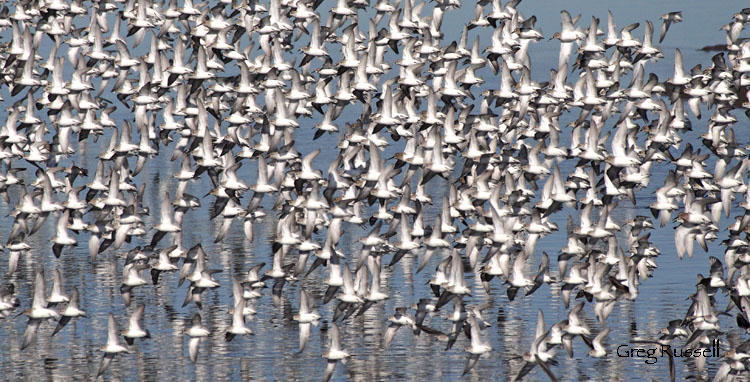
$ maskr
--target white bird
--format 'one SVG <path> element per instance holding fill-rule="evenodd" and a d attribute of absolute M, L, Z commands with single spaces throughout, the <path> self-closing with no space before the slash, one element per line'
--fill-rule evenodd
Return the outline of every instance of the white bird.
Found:
<path fill-rule="evenodd" d="M 225 340 L 228 342 L 232 340 L 236 335 L 250 335 L 254 334 L 253 331 L 245 326 L 245 321 L 244 317 L 246 300 L 242 296 L 234 307 L 232 315 L 232 322 L 231 326 L 227 330 L 225 336 Z"/>
<path fill-rule="evenodd" d="M 589 356 L 599 358 L 606 356 L 607 352 L 606 349 L 602 343 L 603 339 L 609 334 L 611 328 L 606 328 L 600 332 L 594 339 L 590 344 L 591 348 L 589 352 Z"/>
<path fill-rule="evenodd" d="M 143 339 L 151 337 L 150 332 L 141 328 L 140 321 L 142 320 L 145 309 L 145 305 L 140 303 L 129 317 L 127 329 L 121 333 L 128 344 L 128 345 L 132 345 L 135 338 L 139 338 Z"/>
<path fill-rule="evenodd" d="M 104 354 L 97 373 L 97 378 L 105 372 L 116 355 L 122 353 L 130 353 L 130 350 L 126 347 L 119 344 L 117 325 L 114 316 L 111 312 L 108 318 L 108 332 L 107 343 L 100 349 Z"/>
<path fill-rule="evenodd" d="M 332 376 L 338 361 L 346 362 L 346 359 L 351 356 L 347 351 L 342 349 L 341 344 L 341 335 L 337 324 L 334 322 L 328 332 L 330 336 L 330 343 L 327 351 L 321 356 L 327 360 L 324 376 L 324 381 L 329 381 Z"/>
<path fill-rule="evenodd" d="M 491 344 L 481 339 L 481 332 L 479 324 L 473 314 L 468 314 L 468 321 L 470 326 L 471 338 L 471 344 L 464 349 L 470 354 L 462 374 L 462 375 L 466 375 L 476 364 L 481 355 L 491 351 L 492 349 Z"/>
<path fill-rule="evenodd" d="M 304 289 L 300 289 L 300 304 L 298 313 L 293 316 L 293 319 L 299 323 L 299 342 L 300 340 L 299 352 L 303 351 L 309 339 L 310 333 L 310 328 L 311 324 L 316 325 L 321 317 L 317 310 L 312 307 L 312 302 L 310 296 Z"/>
<path fill-rule="evenodd" d="M 24 333 L 23 338 L 22 350 L 29 346 L 35 337 L 42 320 L 53 318 L 60 320 L 61 316 L 56 310 L 47 307 L 46 292 L 46 288 L 43 269 L 36 272 L 32 304 L 31 308 L 24 310 L 23 314 L 29 317 Z"/>
<path fill-rule="evenodd" d="M 188 348 L 191 361 L 194 363 L 197 361 L 198 351 L 198 347 L 202 339 L 207 337 L 210 335 L 210 331 L 206 327 L 202 326 L 200 313 L 195 313 L 191 320 L 191 327 L 186 330 L 185 332 L 190 338 L 188 345 Z"/>

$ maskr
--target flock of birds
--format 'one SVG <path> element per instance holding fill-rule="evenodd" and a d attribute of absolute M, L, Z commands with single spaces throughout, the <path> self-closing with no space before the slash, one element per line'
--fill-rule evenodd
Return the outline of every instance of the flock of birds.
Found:
<path fill-rule="evenodd" d="M 593 17 L 589 26 L 562 10 L 560 31 L 546 37 L 517 8 L 521 1 L 482 0 L 457 41 L 440 31 L 443 18 L 462 3 L 458 0 L 405 0 L 399 5 L 386 0 L 340 0 L 324 14 L 320 0 L 221 1 L 208 3 L 138 0 L 23 0 L 0 10 L 0 29 L 12 28 L 13 38 L 0 50 L 0 80 L 11 98 L 0 133 L 0 191 L 6 203 L 14 207 L 4 249 L 9 269 L 0 292 L 0 320 L 28 319 L 21 348 L 34 347 L 42 325 L 56 320 L 53 336 L 87 313 L 76 286 L 64 288 L 60 270 L 36 266 L 30 302 L 16 298 L 18 262 L 45 256 L 49 249 L 62 262 L 87 241 L 91 263 L 106 255 L 123 253 L 121 293 L 130 314 L 128 318 L 108 314 L 108 335 L 97 377 L 105 373 L 112 359 L 151 337 L 141 320 L 148 306 L 140 300 L 158 284 L 185 287 L 184 306 L 197 306 L 186 331 L 191 361 L 198 360 L 201 341 L 213 333 L 202 321 L 203 295 L 220 286 L 201 244 L 183 248 L 183 216 L 210 201 L 210 219 L 222 222 L 215 242 L 226 239 L 233 223 L 241 224 L 247 241 L 271 247 L 272 258 L 232 277 L 233 304 L 225 341 L 254 333 L 246 324 L 269 285 L 274 305 L 288 293 L 298 293 L 299 351 L 304 351 L 313 325 L 324 319 L 330 323 L 324 380 L 330 379 L 338 362 L 354 356 L 342 346 L 340 328 L 390 297 L 381 289 L 383 268 L 414 261 L 432 277 L 413 306 L 396 307 L 381 344 L 387 349 L 404 325 L 416 336 L 434 336 L 451 348 L 461 336 L 467 337 L 465 375 L 493 348 L 483 337 L 491 304 L 472 304 L 472 285 L 505 290 L 509 301 L 528 297 L 546 284 L 559 284 L 568 318 L 548 326 L 540 309 L 534 338 L 514 379 L 521 380 L 537 366 L 554 382 L 557 351 L 562 348 L 572 357 L 575 340 L 590 346 L 589 357 L 609 357 L 607 318 L 618 302 L 637 299 L 640 284 L 653 274 L 660 251 L 651 243 L 648 230 L 675 222 L 675 244 L 680 259 L 719 237 L 721 217 L 730 218 L 723 262 L 712 255 L 708 277 L 700 276 L 685 318 L 672 320 L 655 343 L 704 348 L 725 334 L 718 324 L 720 315 L 735 315 L 738 328 L 750 332 L 750 191 L 744 182 L 750 165 L 746 148 L 735 140 L 733 110 L 746 109 L 750 75 L 750 43 L 738 37 L 750 17 L 750 8 L 737 13 L 725 28 L 727 45 L 707 66 L 684 70 L 681 51 L 675 52 L 674 75 L 666 80 L 646 71 L 649 63 L 664 57 L 658 45 L 672 24 L 683 20 L 680 11 L 663 15 L 658 41 L 652 23 L 630 25 L 618 30 L 610 12 L 606 25 Z M 138 176 L 149 160 L 163 151 L 181 163 L 175 194 L 164 193 L 160 211 L 149 211 L 142 200 L 149 181 Z M 634 203 L 657 166 L 668 173 L 649 207 L 653 215 L 618 223 L 611 216 L 618 203 Z M 532 81 L 528 48 L 538 40 L 551 37 L 560 41 L 559 60 L 547 83 Z M 579 214 L 558 250 L 556 271 L 548 253 L 535 247 L 538 240 L 559 229 L 550 216 L 575 208 Z M 713 380 L 732 380 L 750 365 L 748 343 L 726 350 Z M 102 136 L 110 138 L 94 170 L 75 165 L 79 152 Z M 370 228 L 359 240 L 358 253 L 345 253 L 337 247 L 347 224 Z M 278 216 L 275 235 L 267 244 L 254 237 L 254 226 L 269 213 Z M 302 156 L 315 142 L 294 142 L 300 129 L 315 137 L 338 135 L 338 147 L 320 147 Z M 57 227 L 48 248 L 28 244 L 49 219 Z M 320 273 L 326 293 L 314 297 L 299 281 Z M 313 163 L 322 150 L 338 151 L 326 171 L 315 170 Z M 191 184 L 208 177 L 212 190 L 202 198 L 189 194 Z M 245 162 L 258 167 L 254 184 L 236 173 Z M 469 41 L 469 32 L 478 27 L 492 33 L 490 42 Z M 449 192 L 432 201 L 428 187 L 444 181 Z M 702 130 L 701 141 L 683 142 L 681 135 L 694 128 Z M 719 309 L 713 296 L 720 291 L 730 296 L 728 308 Z M 597 329 L 588 324 L 581 312 L 590 307 L 598 321 Z M 423 217 L 427 204 L 441 210 L 433 220 Z M 40 44 L 54 44 L 47 58 L 37 55 Z M 332 317 L 322 317 L 316 308 L 332 303 Z M 404 148 L 389 159 L 381 153 L 393 146 Z M 487 67 L 497 76 L 483 79 L 476 72 Z M 160 217 L 153 227 L 143 222 L 148 214 Z M 475 90 L 486 82 L 499 84 L 481 93 Z M 562 163 L 576 163 L 568 174 L 561 172 Z M 568 125 L 559 122 L 565 114 L 574 116 Z M 132 53 L 151 43 L 146 55 Z M 264 209 L 264 199 L 274 202 L 270 212 Z M 696 358 L 700 371 L 707 360 Z"/>

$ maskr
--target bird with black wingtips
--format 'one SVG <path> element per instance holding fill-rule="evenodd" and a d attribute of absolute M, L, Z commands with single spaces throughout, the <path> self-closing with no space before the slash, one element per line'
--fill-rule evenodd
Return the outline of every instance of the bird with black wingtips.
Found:
<path fill-rule="evenodd" d="M 471 328 L 471 345 L 466 347 L 465 351 L 469 353 L 469 357 L 466 365 L 463 371 L 462 375 L 465 375 L 471 371 L 477 363 L 480 356 L 491 351 L 492 347 L 485 341 L 481 339 L 481 332 L 479 324 L 474 314 L 468 314 L 468 321 Z"/>
<path fill-rule="evenodd" d="M 56 310 L 49 308 L 46 298 L 46 286 L 43 270 L 38 270 L 35 274 L 34 288 L 31 308 L 24 310 L 22 314 L 29 317 L 24 333 L 23 338 L 22 350 L 29 346 L 36 336 L 36 334 L 43 320 L 52 318 L 60 320 L 61 316 Z"/>
<path fill-rule="evenodd" d="M 225 336 L 225 340 L 228 342 L 233 340 L 236 335 L 250 335 L 254 334 L 253 331 L 245 326 L 245 310 L 246 300 L 241 296 L 239 300 L 236 304 L 232 313 L 232 322 L 230 326 L 227 330 Z"/>
<path fill-rule="evenodd" d="M 549 336 L 551 330 L 546 330 L 544 319 L 544 315 L 541 309 L 538 312 L 538 316 L 535 336 L 532 342 L 530 351 L 523 354 L 521 358 L 526 362 L 513 381 L 520 381 L 538 364 L 552 381 L 558 381 L 552 372 L 548 365 L 553 365 L 557 362 L 553 358 L 555 355 L 554 344 L 548 342 Z M 548 347 L 549 344 L 553 346 Z"/>
<path fill-rule="evenodd" d="M 132 352 L 126 347 L 119 344 L 117 329 L 117 325 L 113 314 L 111 312 L 108 317 L 107 336 L 107 343 L 102 347 L 100 349 L 104 354 L 97 373 L 96 378 L 102 375 L 109 367 L 112 361 L 117 354 Z"/>
<path fill-rule="evenodd" d="M 147 338 L 151 338 L 150 330 L 145 330 L 141 328 L 140 322 L 143 318 L 144 313 L 146 305 L 140 303 L 136 308 L 130 315 L 128 321 L 128 325 L 125 331 L 122 332 L 122 334 L 128 344 L 129 345 L 133 345 L 135 339 L 139 338 L 143 340 Z"/>
<path fill-rule="evenodd" d="M 53 336 L 61 330 L 69 323 L 72 318 L 79 317 L 85 317 L 87 313 L 79 308 L 79 293 L 77 287 L 74 287 L 69 300 L 65 308 L 60 313 L 61 317 L 58 322 L 51 336 Z"/>

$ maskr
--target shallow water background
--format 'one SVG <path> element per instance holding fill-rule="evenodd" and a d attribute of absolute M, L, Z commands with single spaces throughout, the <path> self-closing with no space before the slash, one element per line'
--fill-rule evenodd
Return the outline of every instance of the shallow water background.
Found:
<path fill-rule="evenodd" d="M 177 273 L 162 274 L 160 285 L 135 288 L 132 307 L 126 309 L 119 290 L 123 261 L 120 253 L 151 239 L 151 232 L 140 243 L 136 240 L 117 251 L 108 250 L 93 264 L 88 257 L 86 232 L 76 236 L 80 244 L 56 260 L 49 239 L 54 235 L 56 216 L 50 217 L 43 228 L 28 240 L 34 249 L 22 257 L 14 277 L 7 277 L 7 252 L 0 256 L 0 282 L 14 282 L 23 309 L 30 306 L 34 271 L 43 266 L 51 289 L 51 270 L 61 269 L 67 294 L 77 285 L 86 317 L 75 319 L 61 332 L 51 339 L 54 323 L 43 324 L 34 343 L 22 352 L 20 348 L 26 317 L 0 319 L 0 380 L 71 380 L 94 379 L 102 355 L 98 348 L 106 342 L 108 313 L 114 313 L 121 331 L 125 327 L 128 315 L 138 302 L 147 304 L 143 325 L 151 331 L 152 339 L 136 343 L 131 354 L 117 356 L 103 378 L 112 380 L 199 381 L 250 380 L 306 381 L 322 379 L 325 361 L 320 355 L 328 346 L 327 322 L 314 327 L 305 352 L 298 354 L 298 325 L 290 318 L 299 309 L 298 290 L 301 286 L 319 301 L 325 291 L 323 281 L 328 271 L 318 269 L 306 279 L 285 285 L 282 304 L 274 307 L 268 288 L 255 306 L 257 313 L 247 324 L 256 334 L 224 342 L 224 331 L 232 321 L 228 311 L 232 304 L 231 275 L 242 276 L 253 263 L 272 264 L 271 245 L 277 221 L 272 198 L 266 197 L 263 204 L 269 215 L 255 226 L 255 243 L 247 241 L 237 220 L 225 241 L 212 243 L 222 221 L 208 221 L 211 198 L 202 198 L 202 208 L 186 213 L 183 225 L 183 248 L 201 243 L 208 254 L 208 267 L 223 270 L 214 276 L 223 286 L 204 293 L 203 321 L 213 333 L 200 347 L 197 364 L 191 364 L 187 351 L 187 336 L 183 333 L 197 309 L 193 304 L 181 307 L 188 285 L 177 288 Z M 494 348 L 468 375 L 460 377 L 466 360 L 466 339 L 462 335 L 451 351 L 443 351 L 445 344 L 424 334 L 415 338 L 407 329 L 400 330 L 388 351 L 381 348 L 388 318 L 397 306 L 408 306 L 431 293 L 426 283 L 441 256 L 437 254 L 425 271 L 416 275 L 417 257 L 407 257 L 392 269 L 383 268 L 383 290 L 391 298 L 341 325 L 343 345 L 353 356 L 346 365 L 338 364 L 333 380 L 374 381 L 409 380 L 512 380 L 524 363 L 515 357 L 528 350 L 535 332 L 537 309 L 543 309 L 548 326 L 567 317 L 557 285 L 545 285 L 532 296 L 509 302 L 499 281 L 493 279 L 491 294 L 485 293 L 475 275 L 467 271 L 467 280 L 474 290 L 466 302 L 470 305 L 493 302 L 484 317 L 493 324 L 482 333 Z M 674 245 L 674 222 L 652 232 L 651 240 L 662 251 L 654 276 L 642 283 L 637 301 L 619 300 L 607 323 L 612 329 L 606 343 L 610 355 L 598 360 L 587 357 L 588 348 L 577 339 L 573 360 L 560 350 L 553 370 L 561 381 L 663 381 L 669 379 L 666 358 L 650 366 L 641 359 L 618 358 L 613 349 L 637 337 L 654 338 L 670 320 L 684 318 L 698 273 L 709 274 L 709 254 L 723 259 L 723 250 L 717 243 L 726 238 L 728 219 L 722 219 L 718 240 L 710 245 L 708 255 L 697 247 L 693 258 L 678 259 Z M 642 24 L 632 35 L 642 40 L 644 20 L 652 20 L 658 40 L 659 16 L 668 11 L 683 10 L 683 23 L 673 24 L 661 48 L 666 57 L 645 67 L 664 80 L 672 75 L 675 47 L 683 52 L 686 70 L 699 63 L 706 67 L 714 53 L 699 51 L 700 46 L 724 43 L 726 32 L 719 30 L 742 5 L 736 2 L 631 1 L 627 2 L 569 1 L 525 1 L 517 7 L 525 16 L 535 15 L 546 39 L 530 46 L 533 80 L 548 81 L 550 69 L 556 66 L 559 42 L 547 40 L 560 28 L 560 10 L 583 14 L 577 25 L 587 29 L 592 15 L 600 18 L 600 28 L 606 31 L 607 8 L 612 10 L 619 29 L 635 21 Z M 136 184 L 147 183 L 145 201 L 152 214 L 144 219 L 148 228 L 157 223 L 163 192 L 173 193 L 177 183 L 172 177 L 181 164 L 169 161 L 174 143 L 152 158 L 135 180 Z M 300 119 L 300 127 L 294 134 L 301 155 L 323 147 L 314 165 L 324 171 L 337 153 L 338 135 L 326 135 L 313 142 L 313 127 L 319 119 L 317 112 L 313 119 Z M 620 224 L 638 215 L 650 215 L 648 206 L 671 166 L 654 164 L 649 188 L 639 191 L 636 206 L 622 199 L 612 218 Z M 577 225 L 579 211 L 565 209 L 552 217 L 561 229 L 539 241 L 526 271 L 536 272 L 542 249 L 551 255 L 553 276 L 557 274 L 556 255 L 565 244 L 567 216 Z M 95 143 L 89 138 L 63 165 L 72 163 L 90 170 L 88 183 L 96 170 L 97 156 L 109 143 L 109 132 Z M 461 27 L 473 17 L 473 3 L 463 0 L 464 8 L 447 12 L 443 22 L 444 46 L 461 35 Z M 705 372 L 697 375 L 692 360 L 677 361 L 677 379 L 711 380 L 721 360 L 710 358 Z M 362 248 L 357 239 L 368 231 L 345 223 L 340 248 L 352 262 Z M 426 207 L 425 224 L 432 224 L 449 187 L 437 177 L 427 188 L 436 204 Z M 735 132 L 740 146 L 750 143 L 747 117 L 737 109 Z M 13 220 L 8 215 L 15 206 L 0 201 L 0 238 L 6 238 Z M 682 138 L 700 148 L 698 136 L 707 125 L 706 117 L 701 121 L 691 117 L 694 130 Z M 189 185 L 188 193 L 203 197 L 212 187 L 205 176 Z M 255 182 L 257 168 L 254 161 L 246 161 L 238 173 L 249 185 Z M 478 72 L 486 81 L 480 90 L 499 87 L 499 80 L 486 67 Z M 339 124 L 359 114 L 360 106 L 354 104 L 345 109 Z M 439 317 L 430 317 L 426 323 L 447 331 L 451 323 Z M 479 32 L 483 47 L 490 43 L 490 30 L 471 31 L 468 42 Z M 403 141 L 392 144 L 382 155 L 386 159 L 403 149 Z M 588 303 L 584 309 L 591 328 L 600 328 Z M 330 321 L 335 303 L 317 308 L 323 317 Z M 559 163 L 564 177 L 573 170 L 574 160 Z M 736 327 L 733 317 L 721 316 L 722 329 Z M 3 87 L 4 110 L 16 100 Z M 728 335 L 734 345 L 744 340 L 742 333 L 736 330 Z M 134 118 L 119 104 L 115 119 Z M 527 380 L 548 380 L 537 367 Z M 578 116 L 577 110 L 561 118 L 561 126 Z M 336 2 L 328 0 L 318 9 L 322 15 Z M 45 60 L 50 47 L 47 39 L 39 53 Z M 726 306 L 727 296 L 719 294 L 717 308 Z M 23 176 L 28 184 L 35 179 L 31 168 Z M 563 146 L 569 142 L 569 127 L 561 136 Z M 11 200 L 18 200 L 18 190 L 11 188 Z M 308 43 L 306 35 L 295 46 L 300 47 Z M 1 35 L 7 42 L 11 35 L 7 30 Z M 732 216 L 739 214 L 737 198 Z M 139 50 L 148 47 L 149 36 Z M 389 50 L 388 61 L 397 58 Z M 628 239 L 619 235 L 621 246 Z"/>

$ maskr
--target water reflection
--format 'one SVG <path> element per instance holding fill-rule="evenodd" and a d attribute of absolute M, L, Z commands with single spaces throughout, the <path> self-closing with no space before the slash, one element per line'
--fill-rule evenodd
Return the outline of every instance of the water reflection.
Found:
<path fill-rule="evenodd" d="M 199 312 L 212 334 L 200 344 L 198 362 L 190 363 L 185 332 L 198 308 L 193 304 L 182 306 L 188 285 L 177 287 L 178 273 L 162 273 L 159 285 L 134 290 L 132 299 L 148 305 L 143 322 L 155 338 L 136 342 L 133 353 L 116 357 L 106 374 L 112 380 L 200 380 L 276 380 L 303 381 L 320 378 L 326 361 L 319 356 L 328 346 L 328 322 L 313 326 L 306 350 L 299 354 L 298 324 L 291 319 L 299 304 L 298 288 L 303 286 L 319 304 L 323 299 L 328 269 L 320 268 L 303 280 L 287 285 L 275 305 L 268 287 L 255 306 L 257 313 L 246 321 L 256 335 L 225 342 L 224 332 L 231 322 L 231 275 L 241 275 L 257 262 L 272 262 L 271 244 L 279 220 L 274 213 L 253 222 L 254 243 L 247 240 L 240 222 L 235 220 L 224 241 L 212 243 L 223 222 L 221 216 L 209 221 L 210 202 L 186 214 L 178 241 L 186 249 L 200 242 L 208 254 L 208 268 L 223 270 L 215 277 L 223 287 L 203 293 L 204 309 Z M 78 235 L 79 245 L 56 259 L 49 249 L 56 218 L 50 217 L 37 233 L 25 239 L 33 249 L 22 253 L 16 273 L 2 280 L 17 285 L 17 296 L 26 307 L 34 294 L 31 286 L 36 269 L 61 270 L 66 291 L 77 285 L 87 316 L 72 320 L 62 332 L 50 338 L 55 322 L 42 324 L 33 347 L 20 351 L 26 318 L 3 319 L 0 326 L 0 378 L 29 381 L 90 379 L 97 371 L 107 334 L 106 316 L 112 312 L 122 329 L 135 304 L 126 309 L 120 290 L 123 252 L 133 246 L 128 244 L 119 251 L 107 250 L 94 263 L 89 259 L 86 232 Z M 381 270 L 381 288 L 390 298 L 342 324 L 342 345 L 354 355 L 347 364 L 337 365 L 334 380 L 387 381 L 397 379 L 456 380 L 465 366 L 467 339 L 462 336 L 449 352 L 437 337 L 401 329 L 387 351 L 382 346 L 387 320 L 397 306 L 409 306 L 428 293 L 429 272 L 415 273 L 422 250 L 408 255 L 394 267 Z M 662 252 L 654 275 L 642 284 L 638 301 L 618 301 L 607 323 L 613 329 L 607 341 L 608 350 L 637 338 L 653 338 L 668 320 L 681 317 L 686 309 L 685 293 L 695 285 L 694 275 L 709 268 L 705 254 L 698 250 L 694 258 L 678 261 L 669 225 L 652 233 L 653 242 Z M 562 306 L 558 284 L 543 287 L 532 297 L 508 302 L 503 287 L 493 280 L 488 294 L 477 281 L 480 275 L 467 275 L 467 283 L 473 287 L 468 305 L 493 304 L 487 316 L 492 325 L 485 333 L 494 349 L 463 379 L 481 381 L 491 376 L 509 380 L 524 366 L 520 357 L 532 344 L 537 309 L 543 309 L 548 325 L 566 318 L 567 310 Z M 573 360 L 561 353 L 556 371 L 561 380 L 665 380 L 665 364 L 652 367 L 637 359 L 609 358 L 594 360 L 587 357 L 588 348 L 576 340 Z M 143 219 L 147 227 L 156 223 L 162 195 L 175 192 L 176 185 L 171 176 L 180 169 L 180 161 L 170 161 L 168 149 L 149 161 L 140 177 L 147 185 L 143 203 L 153 212 Z M 639 194 L 636 207 L 624 201 L 611 216 L 620 225 L 637 216 L 650 214 L 646 207 L 666 174 L 655 172 L 649 187 Z M 536 247 L 555 254 L 564 244 L 568 213 L 573 217 L 573 226 L 578 226 L 578 212 L 565 210 L 552 218 L 562 229 L 540 240 Z M 338 248 L 346 254 L 345 259 L 354 270 L 362 246 L 356 241 L 368 230 L 347 224 Z M 97 143 L 77 144 L 75 162 L 93 173 L 97 163 L 96 155 L 109 143 L 109 136 L 102 136 Z M 448 189 L 447 182 L 435 178 L 427 191 L 436 203 L 424 206 L 425 220 L 430 225 L 440 212 L 440 202 Z M 716 372 L 717 360 L 711 359 L 701 373 L 692 359 L 682 359 L 677 362 L 678 376 L 692 376 L 705 380 Z M 319 147 L 335 147 L 336 137 L 324 137 L 312 144 L 310 131 L 301 129 L 296 137 L 303 155 Z M 549 35 L 559 24 L 558 8 L 544 12 L 531 3 L 526 13 L 537 14 Z M 659 5 L 638 4 L 639 12 L 613 11 L 619 17 L 655 17 L 662 13 Z M 0 237 L 9 236 L 13 205 L 0 201 Z M 552 45 L 545 42 L 531 49 L 535 67 L 543 67 L 557 58 L 544 56 L 543 47 Z M 203 196 L 212 188 L 206 177 L 190 184 L 188 192 Z M 665 78 L 670 74 L 669 49 L 664 49 L 668 57 L 650 67 Z M 451 329 L 446 319 L 430 315 L 425 323 L 446 333 Z M 710 58 L 707 54 L 685 49 L 687 67 Z M 249 183 L 257 178 L 257 165 L 242 166 L 238 174 Z M 316 160 L 316 168 L 326 169 L 334 154 L 324 151 Z M 425 270 L 432 270 L 450 252 L 438 250 Z M 727 349 L 745 341 L 741 333 L 729 332 Z M 728 17 L 734 8 L 717 6 L 706 14 Z M 332 318 L 335 302 L 319 307 L 321 315 Z M 591 327 L 600 327 L 588 305 L 584 317 Z M 28 185 L 35 179 L 32 169 L 18 174 Z M 572 172 L 573 163 L 560 163 L 563 173 Z M 270 212 L 274 201 L 267 197 L 261 205 Z M 389 157 L 402 148 L 398 143 L 383 155 Z M 737 131 L 739 141 L 748 142 L 748 132 Z M 9 189 L 11 201 L 20 199 L 16 188 Z M 731 327 L 731 317 L 721 317 L 723 327 Z M 525 270 L 532 273 L 539 264 L 528 263 Z M 7 273 L 7 261 L 1 261 L 0 274 Z M 533 370 L 533 378 L 545 379 L 540 370 Z M 714 242 L 708 249 L 714 255 L 720 249 Z M 692 4 L 694 18 L 703 8 Z M 670 41 L 693 44 L 687 37 Z M 717 296 L 720 305 L 726 303 L 726 296 Z M 562 7 L 585 7 L 565 2 Z M 324 238 L 318 233 L 313 238 L 320 243 Z M 569 137 L 561 137 L 561 144 L 568 144 Z M 628 237 L 618 236 L 621 246 Z M 584 19 L 595 10 L 586 9 Z M 367 216 L 375 209 L 367 209 L 362 216 Z"/>

